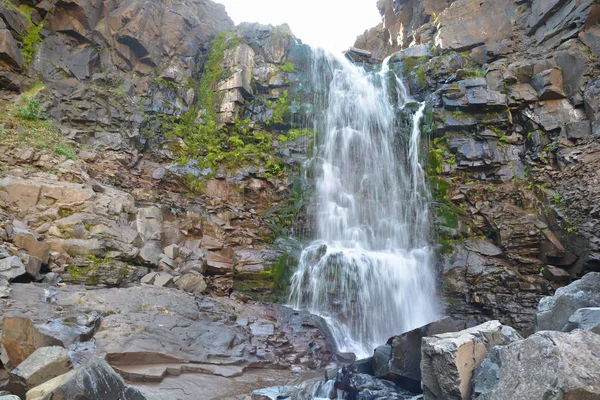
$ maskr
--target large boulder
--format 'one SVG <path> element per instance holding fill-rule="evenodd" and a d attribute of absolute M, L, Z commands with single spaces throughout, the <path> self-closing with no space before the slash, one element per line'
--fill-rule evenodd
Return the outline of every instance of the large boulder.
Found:
<path fill-rule="evenodd" d="M 39 348 L 17 367 L 10 372 L 10 388 L 13 393 L 25 394 L 29 390 L 49 380 L 66 373 L 72 368 L 71 360 L 67 349 L 57 346 Z"/>
<path fill-rule="evenodd" d="M 456 325 L 450 317 L 446 317 L 442 319 L 389 339 L 386 345 L 378 347 L 374 352 L 373 361 L 373 369 L 376 377 L 391 380 L 395 382 L 400 386 L 412 391 L 419 391 L 421 384 L 421 344 L 424 337 L 432 336 L 438 334 L 457 331 Z"/>
<path fill-rule="evenodd" d="M 422 386 L 425 400 L 453 400 L 470 399 L 472 392 L 472 386 L 470 382 L 474 371 L 487 356 L 489 349 L 495 346 L 505 345 L 523 338 L 512 328 L 503 325 L 496 321 L 490 321 L 475 327 L 458 332 L 441 334 L 423 338 L 422 347 Z"/>
<path fill-rule="evenodd" d="M 536 327 L 538 331 L 545 330 L 552 330 L 561 331 L 567 323 L 571 315 L 581 308 L 594 307 L 600 307 L 600 273 L 594 272 L 585 275 L 583 278 L 557 290 L 553 296 L 544 297 L 540 302 L 536 314 Z"/>
<path fill-rule="evenodd" d="M 54 346 L 59 346 L 63 344 L 60 340 L 45 333 L 41 330 L 28 318 L 18 316 L 10 317 L 5 316 L 2 321 L 2 346 L 13 368 L 18 366 L 38 349 L 43 347 Z"/>
<path fill-rule="evenodd" d="M 27 400 L 71 399 L 90 400 L 145 400 L 145 398 L 138 390 L 126 385 L 122 377 L 115 372 L 105 360 L 95 357 L 89 363 L 79 368 L 50 380 L 28 391 L 26 396 Z"/>
<path fill-rule="evenodd" d="M 587 331 L 579 331 L 571 333 L 563 333 L 546 331 L 537 333 L 524 340 L 493 348 L 474 375 L 474 390 L 473 399 L 498 400 L 515 400 L 546 399 L 551 400 L 570 399 L 591 400 L 600 398 L 600 335 Z"/>
<path fill-rule="evenodd" d="M 25 274 L 26 272 L 26 268 L 22 261 L 16 256 L 12 256 L 7 258 L 0 260 L 0 277 L 1 277 L 9 281 L 13 280 Z"/>

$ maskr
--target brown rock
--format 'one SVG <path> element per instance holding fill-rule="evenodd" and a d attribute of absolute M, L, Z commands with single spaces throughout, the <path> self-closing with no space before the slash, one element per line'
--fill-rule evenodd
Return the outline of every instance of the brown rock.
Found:
<path fill-rule="evenodd" d="M 29 232 L 20 232 L 12 236 L 12 240 L 15 245 L 20 248 L 27 251 L 30 255 L 38 258 L 43 264 L 47 264 L 49 260 L 50 253 L 51 247 L 49 243 L 43 242 L 38 241 L 36 237 L 33 233 Z"/>
<path fill-rule="evenodd" d="M 557 100 L 565 98 L 566 96 L 562 89 L 563 85 L 563 79 L 561 70 L 556 68 L 543 71 L 535 75 L 531 83 L 538 93 L 540 101 L 549 100 Z"/>
<path fill-rule="evenodd" d="M 11 367 L 17 367 L 39 348 L 51 346 L 62 346 L 60 340 L 45 334 L 38 330 L 31 320 L 25 317 L 13 316 L 15 317 L 4 317 L 2 323 L 2 346 L 10 361 Z"/>
<path fill-rule="evenodd" d="M 205 281 L 203 276 L 198 274 L 189 273 L 189 274 L 184 275 L 177 280 L 176 285 L 179 289 L 187 292 L 200 295 L 206 291 L 207 285 Z"/>
<path fill-rule="evenodd" d="M 3 66 L 7 69 L 12 69 L 21 70 L 23 66 L 23 60 L 20 52 L 16 42 L 13 37 L 7 29 L 0 29 L 0 66 Z"/>

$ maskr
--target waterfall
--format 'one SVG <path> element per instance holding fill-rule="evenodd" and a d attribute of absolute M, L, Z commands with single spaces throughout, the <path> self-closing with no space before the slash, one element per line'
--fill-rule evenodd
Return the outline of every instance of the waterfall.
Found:
<path fill-rule="evenodd" d="M 317 135 L 313 163 L 316 192 L 317 240 L 305 248 L 291 283 L 290 304 L 297 309 L 306 309 L 321 316 L 328 322 L 340 352 L 354 352 L 359 358 L 371 355 L 374 348 L 386 342 L 388 338 L 430 322 L 438 317 L 429 235 L 430 231 L 429 194 L 419 159 L 420 125 L 425 105 L 412 102 L 402 81 L 389 67 L 389 59 L 385 60 L 379 73 L 368 72 L 343 57 L 314 50 L 312 71 L 316 93 L 315 100 L 315 122 Z M 412 124 L 402 124 L 397 114 L 410 103 L 419 107 L 412 115 Z"/>

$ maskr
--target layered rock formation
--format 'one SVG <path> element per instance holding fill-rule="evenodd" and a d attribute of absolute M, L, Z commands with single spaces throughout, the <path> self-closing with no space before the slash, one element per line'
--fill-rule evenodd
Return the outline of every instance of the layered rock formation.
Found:
<path fill-rule="evenodd" d="M 392 56 L 391 62 L 409 81 L 412 93 L 429 104 L 424 127 L 430 138 L 429 175 L 434 193 L 441 248 L 443 286 L 449 313 L 469 326 L 494 317 L 526 334 L 533 332 L 535 311 L 539 299 L 598 266 L 597 169 L 598 124 L 596 78 L 599 68 L 597 47 L 599 8 L 594 1 L 400 1 L 379 3 L 384 22 L 382 35 L 390 39 L 385 46 L 366 47 L 379 57 L 390 55 L 395 49 L 405 49 Z M 370 45 L 363 36 L 356 44 Z"/>

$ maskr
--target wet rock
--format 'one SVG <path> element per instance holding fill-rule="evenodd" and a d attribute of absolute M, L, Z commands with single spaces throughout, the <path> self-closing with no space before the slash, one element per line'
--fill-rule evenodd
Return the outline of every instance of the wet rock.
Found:
<path fill-rule="evenodd" d="M 83 400 L 145 400 L 145 398 L 138 390 L 126 385 L 123 379 L 103 359 L 95 357 L 87 364 L 63 375 L 57 377 L 28 391 L 27 396 L 27 400 L 41 400 L 60 396 L 64 398 L 77 398 Z"/>
<path fill-rule="evenodd" d="M 72 368 L 68 350 L 61 347 L 56 346 L 52 347 L 43 347 L 38 349 L 26 359 L 16 368 L 10 371 L 10 386 L 14 394 L 18 392 L 24 394 L 29 390 L 49 380 L 66 373 Z"/>
<path fill-rule="evenodd" d="M 312 398 L 306 391 L 301 388 L 294 386 L 278 386 L 276 387 L 271 387 L 258 390 L 251 392 L 249 397 L 246 398 L 246 400 L 276 400 L 280 399 L 299 400 L 308 400 Z"/>
<path fill-rule="evenodd" d="M 22 261 L 16 256 L 13 256 L 0 260 L 0 276 L 5 278 L 6 280 L 11 281 L 25 274 L 26 272 L 26 268 Z"/>
<path fill-rule="evenodd" d="M 510 343 L 522 339 L 514 329 L 502 325 L 497 321 L 491 321 L 475 327 L 454 333 L 446 333 L 424 338 L 422 344 L 422 383 L 425 400 L 442 399 L 446 400 L 459 399 L 470 399 L 472 392 L 472 387 L 470 383 L 474 371 L 486 357 L 490 348 Z"/>
<path fill-rule="evenodd" d="M 394 383 L 368 375 L 356 372 L 354 365 L 341 367 L 335 379 L 334 388 L 344 392 L 344 398 L 360 400 L 363 399 L 405 399 L 409 393 L 398 387 Z"/>
<path fill-rule="evenodd" d="M 475 373 L 473 378 L 474 388 L 473 399 L 484 399 L 488 400 L 560 398 L 567 399 L 596 399 L 600 394 L 600 376 L 597 372 L 600 368 L 600 358 L 596 353 L 600 346 L 600 335 L 585 331 L 579 331 L 571 333 L 549 332 L 538 332 L 527 339 L 491 349 L 489 354 Z"/>
<path fill-rule="evenodd" d="M 557 290 L 553 296 L 544 297 L 540 302 L 536 314 L 536 330 L 553 330 L 560 331 L 567 323 L 570 316 L 581 308 L 596 307 L 600 307 L 600 273 L 592 272 L 585 275 L 583 278 Z"/>
<path fill-rule="evenodd" d="M 578 310 L 570 316 L 567 323 L 563 329 L 563 332 L 570 332 L 576 329 L 589 330 L 595 333 L 600 334 L 600 308 L 596 307 L 597 308 L 583 308 Z"/>

